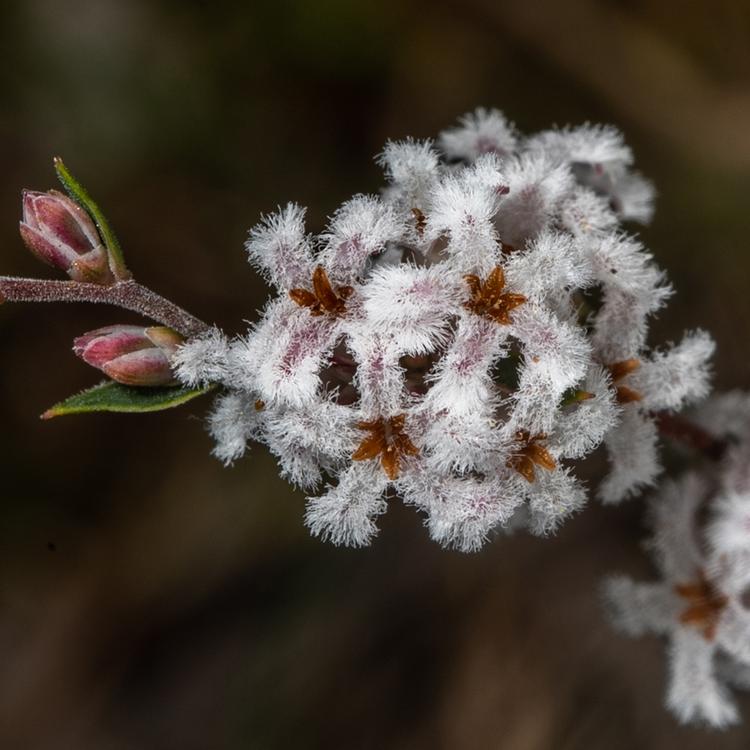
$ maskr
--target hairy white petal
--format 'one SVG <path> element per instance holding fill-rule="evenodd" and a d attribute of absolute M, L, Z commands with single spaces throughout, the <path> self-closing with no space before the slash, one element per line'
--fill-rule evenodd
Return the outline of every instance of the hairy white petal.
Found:
<path fill-rule="evenodd" d="M 554 163 L 542 153 L 524 155 L 504 161 L 502 165 L 504 179 L 509 191 L 507 195 L 499 206 L 495 220 L 497 231 L 502 241 L 518 249 L 524 247 L 525 243 L 549 227 L 563 200 L 569 196 L 574 188 L 574 180 L 567 166 Z"/>
<path fill-rule="evenodd" d="M 281 298 L 267 307 L 265 317 L 243 344 L 238 347 L 234 362 L 240 380 L 249 380 L 265 402 L 301 406 L 309 402 L 319 394 L 321 385 L 319 374 L 338 337 L 338 322 L 328 316 L 315 317 L 311 315 L 308 309 L 297 306 L 289 300 Z"/>
<path fill-rule="evenodd" d="M 616 424 L 619 414 L 607 376 L 601 368 L 595 366 L 591 368 L 585 379 L 580 386 L 580 390 L 594 396 L 563 408 L 559 416 L 550 442 L 556 447 L 560 454 L 568 458 L 583 458 L 601 443 L 605 436 Z"/>
<path fill-rule="evenodd" d="M 289 450 L 301 448 L 311 451 L 329 462 L 347 458 L 353 453 L 359 441 L 359 435 L 350 409 L 327 400 L 311 403 L 299 408 L 276 411 L 267 418 L 266 431 L 268 440 L 276 445 L 279 453 Z"/>
<path fill-rule="evenodd" d="M 629 358 L 641 350 L 645 343 L 648 317 L 662 306 L 671 293 L 671 288 L 666 284 L 664 274 L 651 262 L 651 257 L 636 240 L 618 235 L 609 235 L 602 237 L 592 237 L 588 243 L 592 273 L 596 281 L 601 285 L 603 294 L 602 305 L 594 319 L 593 345 L 602 363 L 611 363 Z"/>
<path fill-rule="evenodd" d="M 445 249 L 452 266 L 466 273 L 477 273 L 484 277 L 500 262 L 501 256 L 497 233 L 493 219 L 504 200 L 504 180 L 494 159 L 484 158 L 476 165 L 463 169 L 454 175 L 446 175 L 440 184 L 435 187 L 431 200 L 431 210 L 427 218 L 424 238 L 435 241 L 442 236 L 448 236 L 448 243 Z"/>
<path fill-rule="evenodd" d="M 242 457 L 246 450 L 248 441 L 252 439 L 260 439 L 262 434 L 262 420 L 263 416 L 246 394 L 235 392 L 231 392 L 216 399 L 212 410 L 208 418 L 209 431 L 216 443 L 212 453 L 226 465 L 230 465 L 236 460 Z"/>
<path fill-rule="evenodd" d="M 312 249 L 309 238 L 305 234 L 305 209 L 290 202 L 284 209 L 279 208 L 277 212 L 264 217 L 259 225 L 252 229 L 245 245 L 250 261 L 262 272 L 269 282 L 283 290 L 309 285 L 313 267 Z"/>
<path fill-rule="evenodd" d="M 597 195 L 587 188 L 577 187 L 560 204 L 560 223 L 565 230 L 578 237 L 584 237 L 594 234 L 603 234 L 615 229 L 618 222 L 609 202 L 605 197 Z"/>
<path fill-rule="evenodd" d="M 613 126 L 605 125 L 593 125 L 588 123 L 580 127 L 548 130 L 526 139 L 525 147 L 530 151 L 538 151 L 549 155 L 556 160 L 564 162 L 593 164 L 616 163 L 629 166 L 633 160 L 632 151 L 624 142 L 622 134 Z"/>
<path fill-rule="evenodd" d="M 590 356 L 590 346 L 581 330 L 559 319 L 538 305 L 524 304 L 513 312 L 512 333 L 524 344 L 524 372 L 529 371 L 539 374 L 549 381 L 554 400 L 558 398 L 568 388 L 573 385 L 585 375 Z"/>
<path fill-rule="evenodd" d="M 529 530 L 534 534 L 542 536 L 555 532 L 562 522 L 572 514 L 582 509 L 585 503 L 586 495 L 585 490 L 577 480 L 570 474 L 568 469 L 559 468 L 551 472 L 539 467 L 536 471 L 536 479 L 530 484 L 529 493 L 529 507 L 531 514 L 529 521 Z"/>
<path fill-rule="evenodd" d="M 371 461 L 353 464 L 340 475 L 338 484 L 319 497 L 308 498 L 308 504 L 305 516 L 306 523 L 313 535 L 337 545 L 359 547 L 367 545 L 378 532 L 373 518 L 385 512 L 387 505 L 382 496 L 387 484 L 387 479 L 381 469 Z"/>
<path fill-rule="evenodd" d="M 658 433 L 653 420 L 643 415 L 632 405 L 627 405 L 616 428 L 609 432 L 605 440 L 610 462 L 610 472 L 600 485 L 598 493 L 604 503 L 616 503 L 639 492 L 644 488 L 653 485 L 661 469 L 657 454 Z"/>
<path fill-rule="evenodd" d="M 447 547 L 452 547 L 464 552 L 477 551 L 485 542 L 493 529 L 509 521 L 521 498 L 514 481 L 509 482 L 496 479 L 483 481 L 472 478 L 447 477 L 436 482 L 431 482 L 427 475 L 422 475 L 403 484 L 405 502 L 415 505 L 427 513 L 427 525 L 432 539 Z"/>
<path fill-rule="evenodd" d="M 428 448 L 426 452 L 426 460 L 429 466 L 437 472 L 448 474 L 455 472 L 463 473 L 474 470 L 490 473 L 497 470 L 497 466 L 504 466 L 508 453 L 508 442 L 498 428 L 490 408 L 475 412 L 457 412 L 439 413 L 430 420 L 424 434 L 424 441 Z"/>
<path fill-rule="evenodd" d="M 674 625 L 677 616 L 678 606 L 677 599 L 671 587 L 662 583 L 637 583 L 627 576 L 610 576 L 604 581 L 603 592 L 609 616 L 614 626 L 628 636 L 638 636 L 648 633 L 664 634 L 670 632 Z"/>
<path fill-rule="evenodd" d="M 391 141 L 387 142 L 382 153 L 377 158 L 377 162 L 384 168 L 388 181 L 392 184 L 385 196 L 391 201 L 407 209 L 417 208 L 425 212 L 429 206 L 430 194 L 434 187 L 439 175 L 438 155 L 432 146 L 432 141 L 416 141 L 409 139 L 397 142 Z"/>
<path fill-rule="evenodd" d="M 718 682 L 714 670 L 714 646 L 695 630 L 688 628 L 679 628 L 674 632 L 670 641 L 670 681 L 667 696 L 667 705 L 682 723 L 697 722 L 720 728 L 737 722 L 739 718 L 736 708 L 725 687 Z"/>
<path fill-rule="evenodd" d="M 708 493 L 707 482 L 696 473 L 691 472 L 676 480 L 664 482 L 661 489 L 650 501 L 651 525 L 654 530 L 653 536 L 648 545 L 660 570 L 665 577 L 680 583 L 686 583 L 698 577 L 702 567 L 702 555 L 695 532 L 696 512 Z"/>
<path fill-rule="evenodd" d="M 358 195 L 347 202 L 334 214 L 327 231 L 320 237 L 324 245 L 318 259 L 319 263 L 324 266 L 331 280 L 346 283 L 350 283 L 362 275 L 372 257 L 383 252 L 389 242 L 397 242 L 404 233 L 404 220 L 391 206 L 372 196 Z"/>
<path fill-rule="evenodd" d="M 499 325 L 489 319 L 461 310 L 453 339 L 432 375 L 432 386 L 428 392 L 426 402 L 436 413 L 443 411 L 458 413 L 481 413 L 487 405 L 493 405 L 497 397 L 497 391 L 492 379 L 490 369 L 495 362 L 507 353 L 504 344 L 509 332 L 508 327 Z"/>
<path fill-rule="evenodd" d="M 529 243 L 526 250 L 512 253 L 505 266 L 506 280 L 509 287 L 521 293 L 531 300 L 540 303 L 551 301 L 557 306 L 564 299 L 569 299 L 571 290 L 591 285 L 592 279 L 588 266 L 584 262 L 582 244 L 569 235 L 558 232 L 545 231 Z"/>
<path fill-rule="evenodd" d="M 633 160 L 631 150 L 625 145 L 621 133 L 612 127 L 587 124 L 576 128 L 546 131 L 527 140 L 526 147 L 532 153 L 543 153 L 555 160 L 569 164 L 579 183 L 608 198 L 612 206 L 621 218 L 647 223 L 652 218 L 654 190 L 650 183 L 637 174 L 627 171 Z"/>
<path fill-rule="evenodd" d="M 654 211 L 654 200 L 656 196 L 656 191 L 652 183 L 637 173 L 627 173 L 617 177 L 611 192 L 611 201 L 614 208 L 624 220 L 632 220 L 646 225 L 651 221 Z"/>
<path fill-rule="evenodd" d="M 400 351 L 391 337 L 373 334 L 367 327 L 358 327 L 349 330 L 348 345 L 357 363 L 355 381 L 360 397 L 360 408 L 367 419 L 380 416 L 394 416 L 402 412 L 406 395 L 404 373 L 399 363 Z"/>
<path fill-rule="evenodd" d="M 687 334 L 679 344 L 661 352 L 655 352 L 651 356 L 632 377 L 633 386 L 643 397 L 644 406 L 654 411 L 663 409 L 676 410 L 685 404 L 704 398 L 709 392 L 710 361 L 715 349 L 715 342 L 705 331 L 697 331 Z"/>
<path fill-rule="evenodd" d="M 216 328 L 211 328 L 205 333 L 190 339 L 178 349 L 172 359 L 172 365 L 179 380 L 185 385 L 192 387 L 205 386 L 212 383 L 226 383 L 230 373 L 230 345 L 225 335 Z"/>
<path fill-rule="evenodd" d="M 427 268 L 403 265 L 384 268 L 374 272 L 363 292 L 363 310 L 369 321 L 378 332 L 392 338 L 402 353 L 423 354 L 433 351 L 448 339 L 451 317 L 457 313 L 463 292 L 463 283 L 461 279 L 445 273 L 440 265 Z"/>
<path fill-rule="evenodd" d="M 449 159 L 461 159 L 471 162 L 483 154 L 490 153 L 505 156 L 513 152 L 517 146 L 517 137 L 514 127 L 499 110 L 479 108 L 472 112 L 461 117 L 459 126 L 442 132 L 437 143 Z"/>

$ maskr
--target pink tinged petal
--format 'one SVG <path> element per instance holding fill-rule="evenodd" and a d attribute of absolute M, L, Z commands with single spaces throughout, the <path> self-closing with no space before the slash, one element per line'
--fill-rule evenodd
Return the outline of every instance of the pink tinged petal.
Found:
<path fill-rule="evenodd" d="M 34 199 L 35 216 L 41 232 L 54 237 L 61 243 L 77 254 L 85 254 L 101 243 L 88 215 L 67 198 L 58 194 L 56 195 L 41 195 Z"/>
<path fill-rule="evenodd" d="M 152 344 L 144 335 L 142 327 L 132 326 L 110 326 L 90 332 L 75 339 L 73 348 L 75 353 L 90 365 L 101 369 L 108 362 L 124 354 L 148 348 L 152 348 Z"/>
<path fill-rule="evenodd" d="M 74 352 L 90 365 L 102 370 L 116 381 L 130 385 L 160 385 L 175 382 L 171 367 L 171 359 L 183 338 L 170 329 L 159 326 L 148 327 L 117 325 L 98 329 L 76 339 L 74 343 Z"/>
<path fill-rule="evenodd" d="M 300 406 L 313 400 L 321 387 L 319 373 L 336 343 L 338 327 L 337 320 L 327 317 L 314 317 L 305 309 L 290 303 L 291 308 L 274 310 L 271 316 L 258 329 L 253 348 L 247 352 L 254 359 L 250 367 L 257 367 L 257 375 L 254 384 L 263 400 L 273 402 L 279 401 Z"/>
<path fill-rule="evenodd" d="M 521 496 L 500 480 L 478 480 L 471 478 L 452 477 L 433 483 L 426 481 L 420 487 L 418 482 L 411 487 L 406 486 L 405 500 L 424 509 L 428 515 L 427 524 L 431 538 L 445 547 L 453 548 L 463 552 L 475 552 L 483 546 L 493 529 L 508 523 L 521 501 Z"/>
<path fill-rule="evenodd" d="M 304 520 L 313 535 L 336 545 L 355 547 L 367 546 L 377 534 L 378 530 L 374 519 L 385 512 L 388 506 L 382 496 L 387 487 L 388 480 L 381 468 L 374 461 L 353 464 L 340 475 L 338 484 L 334 487 L 329 487 L 325 493 L 318 497 L 309 497 Z"/>
<path fill-rule="evenodd" d="M 281 289 L 286 290 L 307 285 L 313 273 L 313 257 L 310 239 L 306 236 L 304 223 L 305 209 L 290 202 L 285 208 L 263 218 L 259 225 L 252 229 L 245 245 L 252 263 L 257 266 L 272 283 Z"/>
<path fill-rule="evenodd" d="M 45 194 L 41 193 L 25 190 L 22 193 L 22 210 L 23 222 L 35 229 L 39 229 L 39 224 L 35 204 L 36 198 Z"/>
<path fill-rule="evenodd" d="M 168 358 L 160 349 L 150 348 L 132 352 L 123 355 L 105 364 L 101 368 L 107 375 L 118 382 L 128 385 L 137 386 L 157 386 L 171 384 L 175 381 Z"/>
<path fill-rule="evenodd" d="M 461 312 L 455 335 L 445 354 L 434 370 L 434 382 L 427 395 L 428 403 L 437 411 L 449 410 L 452 414 L 483 414 L 495 393 L 496 387 L 491 378 L 491 369 L 493 362 L 505 353 L 504 344 L 508 334 L 507 327 L 498 325 L 491 320 L 469 313 Z"/>
<path fill-rule="evenodd" d="M 90 216 L 72 200 L 58 192 L 38 193 L 26 191 L 23 195 L 23 218 L 20 224 L 21 237 L 27 246 L 40 260 L 66 272 L 75 280 L 106 284 L 112 283 L 113 279 L 109 266 L 108 253 L 102 245 L 96 228 Z"/>
<path fill-rule="evenodd" d="M 47 264 L 65 271 L 69 269 L 77 257 L 73 252 L 43 235 L 39 230 L 24 222 L 20 222 L 19 229 L 24 244 L 38 259 Z"/>

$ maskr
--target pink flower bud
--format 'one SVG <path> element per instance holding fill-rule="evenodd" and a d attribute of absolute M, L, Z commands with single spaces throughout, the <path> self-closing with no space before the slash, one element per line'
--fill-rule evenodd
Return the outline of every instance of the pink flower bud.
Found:
<path fill-rule="evenodd" d="M 159 386 L 172 384 L 176 382 L 171 366 L 171 360 L 177 349 L 184 341 L 183 337 L 171 329 L 160 326 L 144 327 L 140 326 L 114 325 L 95 330 L 75 339 L 73 348 L 74 352 L 88 364 L 101 370 L 115 381 L 132 386 Z"/>
<path fill-rule="evenodd" d="M 114 279 L 109 267 L 107 250 L 103 247 L 96 226 L 87 212 L 71 199 L 57 191 L 53 190 L 46 193 L 23 191 L 23 218 L 20 224 L 20 232 L 25 245 L 43 262 L 65 271 L 73 280 L 107 284 L 113 283 Z"/>

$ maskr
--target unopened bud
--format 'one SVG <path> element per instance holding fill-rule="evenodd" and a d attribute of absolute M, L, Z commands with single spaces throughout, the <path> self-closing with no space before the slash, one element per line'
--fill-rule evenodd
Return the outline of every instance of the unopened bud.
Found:
<path fill-rule="evenodd" d="M 172 384 L 176 382 L 171 365 L 171 360 L 178 348 L 184 342 L 184 338 L 170 328 L 159 326 L 146 327 L 123 325 L 115 325 L 98 329 L 75 339 L 73 349 L 75 353 L 90 365 L 101 370 L 115 381 L 132 386 L 159 386 Z"/>
<path fill-rule="evenodd" d="M 88 213 L 70 198 L 55 190 L 44 193 L 23 191 L 23 217 L 20 223 L 20 233 L 25 244 L 40 260 L 64 271 L 74 280 L 104 284 L 113 283 L 114 279 L 109 267 L 108 254 L 102 243 L 96 227 Z"/>

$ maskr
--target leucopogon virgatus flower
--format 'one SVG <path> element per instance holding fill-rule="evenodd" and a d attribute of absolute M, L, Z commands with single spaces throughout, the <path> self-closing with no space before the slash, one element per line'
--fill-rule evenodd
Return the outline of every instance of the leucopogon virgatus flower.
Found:
<path fill-rule="evenodd" d="M 750 689 L 750 611 L 746 597 L 750 584 L 750 395 L 736 392 L 712 398 L 695 417 L 715 438 L 726 446 L 723 459 L 713 471 L 690 471 L 677 480 L 668 481 L 651 500 L 651 536 L 648 545 L 658 569 L 659 580 L 640 584 L 625 576 L 611 576 L 605 583 L 604 592 L 615 627 L 631 636 L 653 633 L 667 637 L 670 671 L 666 704 L 682 722 L 704 723 L 718 728 L 739 722 L 739 714 L 728 688 Z"/>
<path fill-rule="evenodd" d="M 185 344 L 176 357 L 178 377 L 187 385 L 219 381 L 225 388 L 209 418 L 217 456 L 229 464 L 242 455 L 249 440 L 264 442 L 278 458 L 283 476 L 310 493 L 305 520 L 314 534 L 338 544 L 366 545 L 376 533 L 375 519 L 395 496 L 423 512 L 432 539 L 465 551 L 478 550 L 493 529 L 522 523 L 536 534 L 547 534 L 585 503 L 586 492 L 570 465 L 605 442 L 612 468 L 599 491 L 604 502 L 616 502 L 653 483 L 659 471 L 655 412 L 676 409 L 705 395 L 713 341 L 702 331 L 687 334 L 681 343 L 653 351 L 646 344 L 649 317 L 663 306 L 672 291 L 643 245 L 619 227 L 624 219 L 648 220 L 654 190 L 630 169 L 632 154 L 614 128 L 587 125 L 522 137 L 500 112 L 480 109 L 432 141 L 389 142 L 378 158 L 388 182 L 380 196 L 357 195 L 340 207 L 318 237 L 306 233 L 304 209 L 292 203 L 265 218 L 251 232 L 246 246 L 250 259 L 277 291 L 247 335 L 228 342 L 216 329 Z"/>

